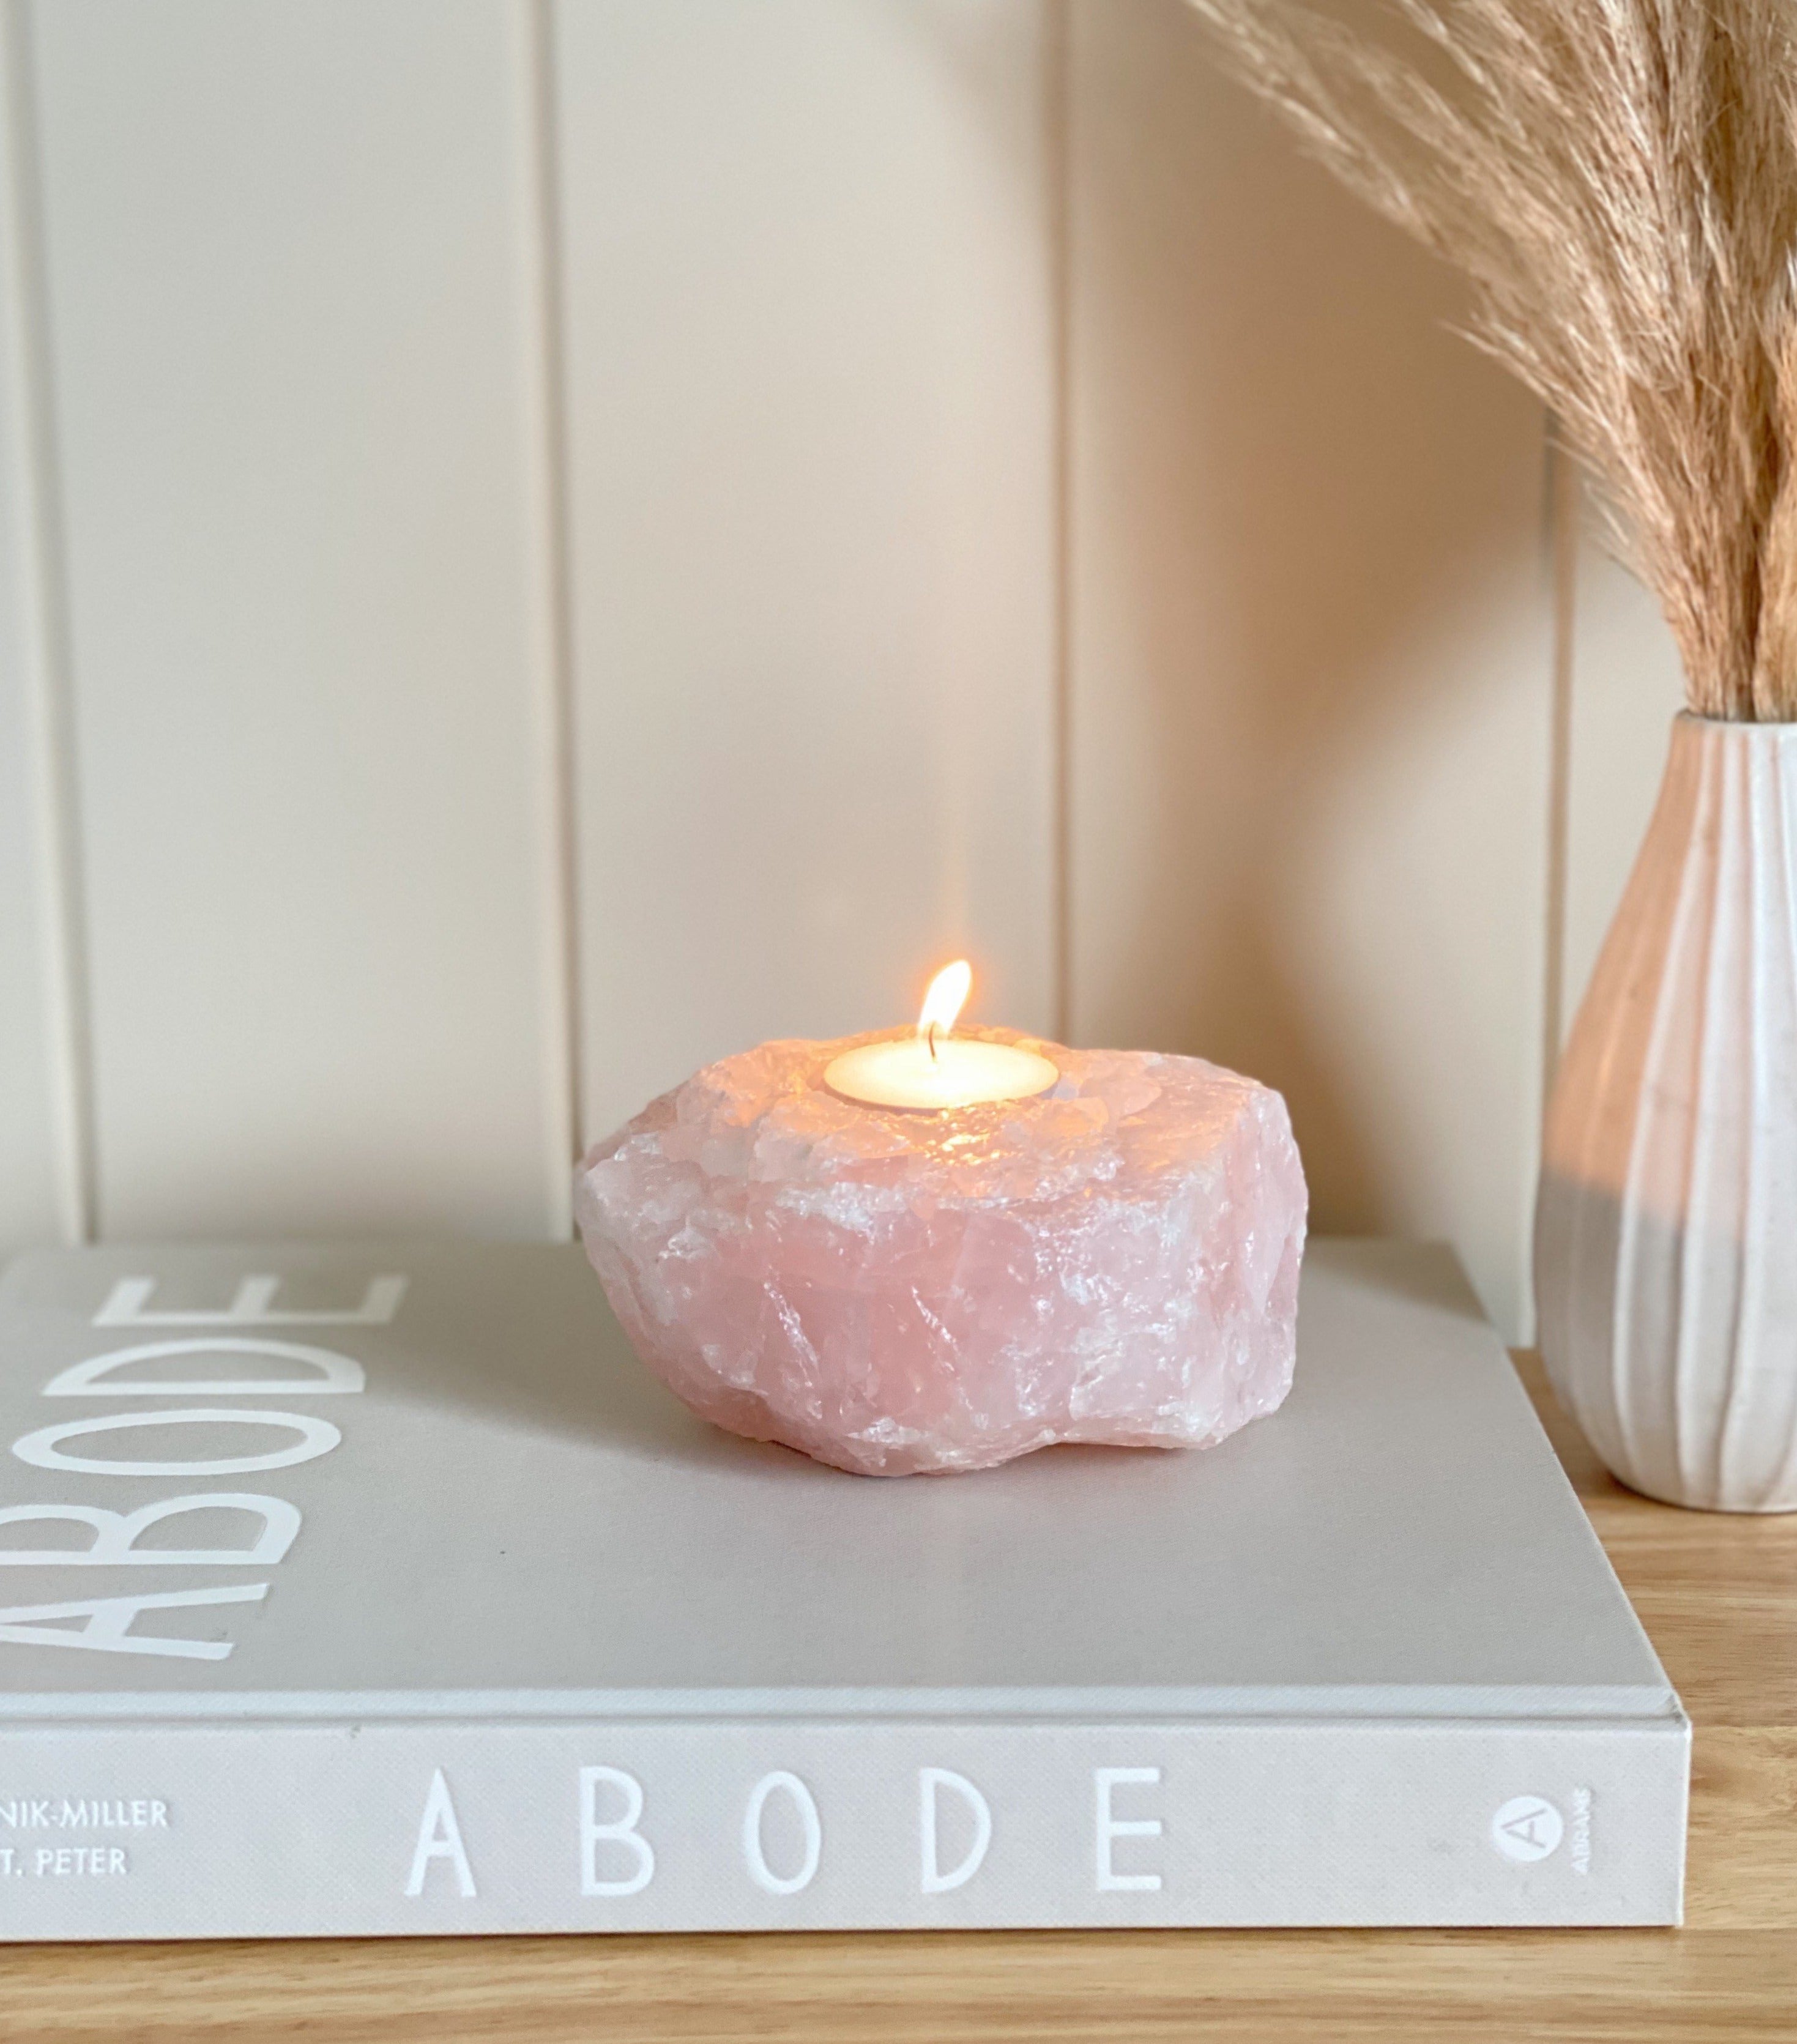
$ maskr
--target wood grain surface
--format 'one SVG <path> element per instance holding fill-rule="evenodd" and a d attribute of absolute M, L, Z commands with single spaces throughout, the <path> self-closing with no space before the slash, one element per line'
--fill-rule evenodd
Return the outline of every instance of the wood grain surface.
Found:
<path fill-rule="evenodd" d="M 307 2044 L 503 2039 L 509 2044 L 632 2044 L 651 2039 L 1118 2040 L 1319 2040 L 1319 2044 L 1429 2044 L 1439 2038 L 1629 2040 L 1797 2039 L 1797 1517 L 1759 1520 L 1688 1514 L 1634 1496 L 1611 1482 L 1552 1404 L 1531 1358 L 1521 1363 L 1561 1454 L 1697 1727 L 1687 1923 L 1682 1931 L 1219 1932 L 745 1936 L 18 1947 L 0 1956 L 0 2036 L 9 2044 L 183 2044 L 192 2039 L 305 2040 Z"/>

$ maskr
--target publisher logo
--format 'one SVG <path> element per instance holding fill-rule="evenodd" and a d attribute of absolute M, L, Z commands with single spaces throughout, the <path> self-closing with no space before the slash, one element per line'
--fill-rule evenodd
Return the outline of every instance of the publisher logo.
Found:
<path fill-rule="evenodd" d="M 1552 1855 L 1561 1843 L 1565 1827 L 1561 1813 L 1554 1804 L 1538 1796 L 1526 1796 L 1511 1799 L 1496 1811 L 1491 1821 L 1491 1838 L 1497 1850 L 1512 1860 L 1525 1863 L 1541 1861 Z"/>

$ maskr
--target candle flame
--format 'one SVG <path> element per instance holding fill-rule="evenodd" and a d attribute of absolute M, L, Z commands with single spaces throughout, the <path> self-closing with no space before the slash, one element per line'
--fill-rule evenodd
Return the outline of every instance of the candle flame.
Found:
<path fill-rule="evenodd" d="M 954 962 L 940 970 L 929 986 L 919 1018 L 916 1032 L 920 1038 L 929 1042 L 937 1032 L 950 1034 L 969 995 L 972 978 L 972 966 L 965 959 Z"/>

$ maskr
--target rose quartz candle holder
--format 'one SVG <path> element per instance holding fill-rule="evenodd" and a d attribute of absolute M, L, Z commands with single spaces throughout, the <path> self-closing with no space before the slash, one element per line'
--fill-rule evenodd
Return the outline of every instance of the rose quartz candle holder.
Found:
<path fill-rule="evenodd" d="M 821 1082 L 831 1059 L 862 1039 L 769 1043 L 702 1070 L 589 1152 L 576 1174 L 576 1211 L 584 1241 L 614 1309 L 640 1358 L 694 1412 L 738 1435 L 785 1444 L 847 1471 L 883 1475 L 979 1470 L 1057 1443 L 1208 1447 L 1281 1404 L 1291 1385 L 1307 1189 L 1283 1100 L 1267 1087 L 1196 1059 L 1154 1054 L 1075 1051 L 993 1030 L 972 1033 L 1039 1050 L 1060 1068 L 1059 1084 L 1039 1098 L 932 1112 L 870 1108 L 838 1099 Z"/>

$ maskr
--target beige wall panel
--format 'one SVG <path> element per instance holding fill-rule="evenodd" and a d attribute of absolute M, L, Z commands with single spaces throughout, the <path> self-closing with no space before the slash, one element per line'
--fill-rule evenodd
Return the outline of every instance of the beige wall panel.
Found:
<path fill-rule="evenodd" d="M 1211 1056 L 1279 1085 L 1292 1103 L 1321 1228 L 1451 1236 L 1499 1321 L 1515 1335 L 1526 1325 L 1526 1251 L 1542 1078 L 1552 646 L 1540 413 L 1443 326 L 1459 309 L 1453 282 L 1338 191 L 1214 65 L 1204 33 L 1179 0 L 1076 0 L 1073 11 L 1071 336 L 1073 1025 L 1080 1040 L 1148 1043 Z"/>
<path fill-rule="evenodd" d="M 1572 602 L 1567 788 L 1563 1026 L 1570 1027 L 1645 834 L 1665 763 L 1671 722 L 1684 705 L 1682 665 L 1657 602 L 1602 546 L 1597 521 L 1588 515 L 1569 540 L 1577 550 Z"/>
<path fill-rule="evenodd" d="M 531 237 L 534 229 L 522 11 L 492 0 L 166 0 L 151 6 L 60 0 L 36 13 L 53 386 L 63 469 L 92 969 L 101 1221 L 108 1233 L 461 1229 L 528 1235 L 563 1224 L 569 1124 L 557 1032 L 543 770 Z"/>
<path fill-rule="evenodd" d="M 1045 10 L 1034 0 L 570 0 L 559 13 L 587 1124 L 597 1134 L 705 1062 L 772 1035 L 820 1035 L 904 1020 L 933 966 L 965 950 L 981 970 L 978 1014 L 1035 1028 L 1052 1022 L 1053 309 Z"/>

